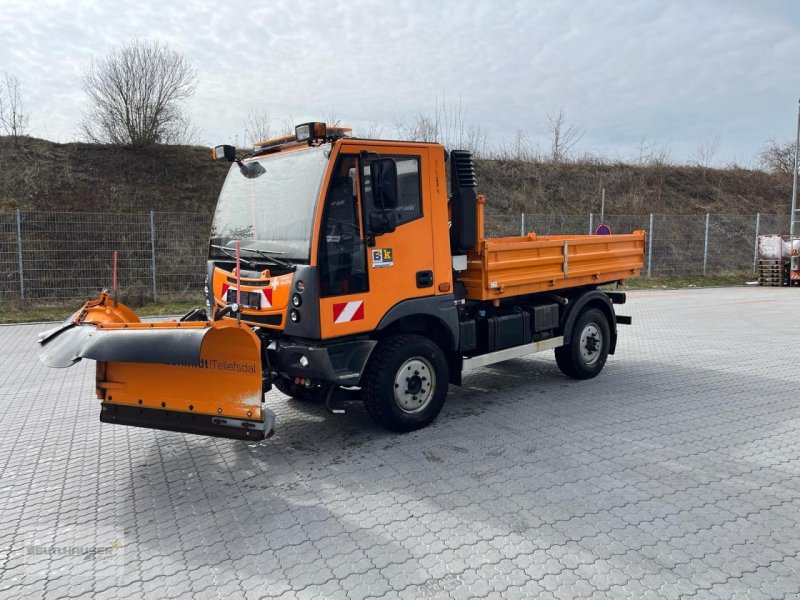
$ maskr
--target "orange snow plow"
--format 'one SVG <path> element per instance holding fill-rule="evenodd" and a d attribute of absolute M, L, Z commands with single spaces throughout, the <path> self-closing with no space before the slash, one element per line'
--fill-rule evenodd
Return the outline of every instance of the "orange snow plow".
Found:
<path fill-rule="evenodd" d="M 50 367 L 67 367 L 84 358 L 96 360 L 96 393 L 102 404 L 100 421 L 224 437 L 259 440 L 271 436 L 274 426 L 274 415 L 262 405 L 264 380 L 262 372 L 261 342 L 251 328 L 232 319 L 216 321 L 175 321 L 143 322 L 125 305 L 110 299 L 108 292 L 102 292 L 99 297 L 88 302 L 62 325 L 40 335 L 40 359 Z"/>

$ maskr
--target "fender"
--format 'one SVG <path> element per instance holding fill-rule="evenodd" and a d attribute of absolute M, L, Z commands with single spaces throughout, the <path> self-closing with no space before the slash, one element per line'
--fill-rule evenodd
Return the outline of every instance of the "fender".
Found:
<path fill-rule="evenodd" d="M 406 317 L 423 315 L 432 317 L 441 323 L 446 331 L 449 347 L 443 348 L 446 352 L 452 352 L 457 350 L 459 346 L 459 325 L 458 314 L 453 293 L 410 299 L 399 302 L 389 309 L 377 325 L 376 330 L 380 331 L 385 329 L 394 323 Z"/>
<path fill-rule="evenodd" d="M 609 354 L 614 354 L 617 340 L 617 325 L 615 312 L 611 301 L 605 293 L 596 289 L 591 289 L 571 299 L 566 305 L 564 313 L 562 316 L 562 334 L 565 340 L 569 340 L 572 334 L 572 330 L 577 319 L 582 309 L 591 304 L 602 310 L 608 319 L 611 336 L 609 348 Z"/>

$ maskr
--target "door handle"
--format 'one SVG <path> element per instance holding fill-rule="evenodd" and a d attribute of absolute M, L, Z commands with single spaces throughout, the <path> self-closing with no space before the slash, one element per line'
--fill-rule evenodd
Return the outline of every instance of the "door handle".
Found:
<path fill-rule="evenodd" d="M 433 286 L 433 272 L 430 270 L 426 270 L 424 271 L 418 271 L 416 274 L 416 284 L 417 288 L 425 288 Z"/>

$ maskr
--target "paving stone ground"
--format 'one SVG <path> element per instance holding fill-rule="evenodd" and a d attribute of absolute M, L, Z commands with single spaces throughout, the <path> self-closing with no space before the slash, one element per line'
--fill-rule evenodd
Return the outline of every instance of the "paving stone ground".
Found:
<path fill-rule="evenodd" d="M 424 430 L 401 436 L 381 431 L 356 404 L 342 416 L 270 392 L 268 403 L 278 414 L 278 432 L 270 441 L 248 443 L 101 424 L 93 394 L 94 362 L 63 370 L 45 369 L 36 358 L 35 337 L 46 325 L 0 327 L 0 465 L 0 597 L 305 598 L 793 598 L 800 592 L 800 289 L 738 288 L 728 289 L 636 292 L 619 312 L 634 315 L 634 327 L 622 327 L 618 350 L 597 380 L 569 381 L 558 372 L 551 352 L 477 371 L 451 392 L 438 422 Z M 113 538 L 123 541 L 112 558 L 30 553 L 37 547 L 109 546 Z"/>

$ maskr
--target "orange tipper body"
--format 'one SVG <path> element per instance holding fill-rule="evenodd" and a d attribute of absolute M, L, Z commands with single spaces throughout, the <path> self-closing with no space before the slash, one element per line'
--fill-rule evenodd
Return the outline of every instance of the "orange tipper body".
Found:
<path fill-rule="evenodd" d="M 645 238 L 645 231 L 636 231 L 630 234 L 542 236 L 530 232 L 527 236 L 485 239 L 468 255 L 468 267 L 461 278 L 466 287 L 468 299 L 489 300 L 542 292 L 625 279 L 638 275 L 641 269 Z"/>
<path fill-rule="evenodd" d="M 616 346 L 618 324 L 630 323 L 630 318 L 616 316 L 615 306 L 625 302 L 625 294 L 598 287 L 639 275 L 643 264 L 645 237 L 641 231 L 610 235 L 538 235 L 497 238 L 484 237 L 484 197 L 478 195 L 473 160 L 468 151 L 446 151 L 440 144 L 356 139 L 343 129 L 312 122 L 298 126 L 294 135 L 260 143 L 250 157 L 239 159 L 231 146 L 217 146 L 211 156 L 233 163 L 222 190 L 212 226 L 205 283 L 206 306 L 175 321 L 141 322 L 135 313 L 103 292 L 60 326 L 40 336 L 40 357 L 48 366 L 65 367 L 85 358 L 96 360 L 96 393 L 101 402 L 101 421 L 240 439 L 262 439 L 272 434 L 276 418 L 263 399 L 273 385 L 294 398 L 325 402 L 331 409 L 348 400 L 364 401 L 371 416 L 389 429 L 405 431 L 426 425 L 438 414 L 449 384 L 460 384 L 462 371 L 539 351 L 555 349 L 559 367 L 568 375 L 584 378 L 596 375 Z"/>

